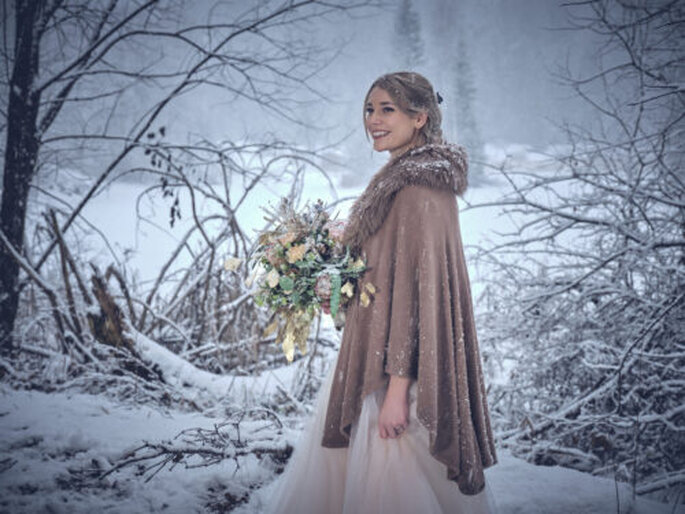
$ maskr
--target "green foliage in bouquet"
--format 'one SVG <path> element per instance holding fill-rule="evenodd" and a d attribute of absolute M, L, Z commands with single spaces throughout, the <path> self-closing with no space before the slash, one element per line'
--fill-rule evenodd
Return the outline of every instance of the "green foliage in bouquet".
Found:
<path fill-rule="evenodd" d="M 284 197 L 274 212 L 267 212 L 266 220 L 276 228 L 260 233 L 257 249 L 251 258 L 255 269 L 251 279 L 257 282 L 257 290 L 254 297 L 257 304 L 273 311 L 272 320 L 265 332 L 266 336 L 278 329 L 277 343 L 281 343 L 288 362 L 293 360 L 295 345 L 306 354 L 306 343 L 311 322 L 321 309 L 332 316 L 337 326 L 357 287 L 357 282 L 366 269 L 366 265 L 361 258 L 352 255 L 342 241 L 344 222 L 331 219 L 321 199 L 312 205 L 307 205 L 302 213 L 296 212 L 288 200 Z"/>

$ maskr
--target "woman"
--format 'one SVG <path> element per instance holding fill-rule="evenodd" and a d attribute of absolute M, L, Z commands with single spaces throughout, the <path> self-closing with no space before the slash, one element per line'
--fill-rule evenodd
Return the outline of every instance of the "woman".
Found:
<path fill-rule="evenodd" d="M 463 256 L 455 195 L 465 191 L 467 166 L 465 150 L 461 146 L 443 144 L 437 96 L 429 82 L 419 74 L 404 72 L 383 75 L 372 84 L 364 103 L 364 123 L 376 151 L 389 151 L 390 158 L 352 207 L 344 238 L 346 243 L 366 258 L 368 268 L 361 282 L 374 284 L 371 301 L 364 306 L 358 293 L 349 306 L 337 365 L 323 386 L 316 406 L 316 413 L 283 476 L 271 491 L 268 511 L 288 513 L 492 513 L 495 505 L 482 469 L 497 463 L 473 316 L 469 280 Z"/>

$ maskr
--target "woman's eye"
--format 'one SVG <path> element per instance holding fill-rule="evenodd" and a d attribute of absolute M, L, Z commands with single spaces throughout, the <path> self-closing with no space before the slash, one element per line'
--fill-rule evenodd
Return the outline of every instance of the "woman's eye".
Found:
<path fill-rule="evenodd" d="M 384 107 L 383 111 L 386 112 L 394 112 L 394 109 L 391 107 Z"/>

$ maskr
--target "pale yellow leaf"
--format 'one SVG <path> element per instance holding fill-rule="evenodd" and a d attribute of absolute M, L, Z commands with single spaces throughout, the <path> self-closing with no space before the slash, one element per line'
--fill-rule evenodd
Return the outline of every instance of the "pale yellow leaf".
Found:
<path fill-rule="evenodd" d="M 292 247 L 288 249 L 287 254 L 287 261 L 292 264 L 303 258 L 306 252 L 307 248 L 306 244 L 301 244 Z"/>
<path fill-rule="evenodd" d="M 277 318 L 265 328 L 263 332 L 262 337 L 267 337 L 273 333 L 275 332 L 275 331 L 278 327 L 278 318 Z"/>
<path fill-rule="evenodd" d="M 266 277 L 266 281 L 270 288 L 274 288 L 278 285 L 280 277 L 279 272 L 275 269 L 271 269 L 273 270 L 270 270 Z"/>
<path fill-rule="evenodd" d="M 286 332 L 282 345 L 282 348 L 284 352 L 286 358 L 289 363 L 293 361 L 294 357 L 295 345 L 295 339 L 292 330 Z"/>
<path fill-rule="evenodd" d="M 341 293 L 344 294 L 349 297 L 352 297 L 354 293 L 354 287 L 352 283 L 348 281 L 341 288 Z"/>

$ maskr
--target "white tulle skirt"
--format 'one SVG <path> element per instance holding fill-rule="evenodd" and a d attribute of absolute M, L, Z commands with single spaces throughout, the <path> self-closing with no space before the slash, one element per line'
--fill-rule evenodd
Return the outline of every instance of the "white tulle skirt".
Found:
<path fill-rule="evenodd" d="M 334 370 L 331 370 L 321 387 L 315 406 L 314 414 L 308 423 L 283 474 L 271 485 L 262 489 L 243 511 L 264 512 L 272 514 L 396 514 L 408 513 L 495 514 L 496 504 L 486 478 L 486 488 L 477 495 L 463 495 L 455 482 L 447 480 L 445 467 L 430 455 L 428 449 L 428 432 L 415 417 L 415 385 L 410 390 L 410 420 L 406 431 L 398 439 L 381 439 L 378 433 L 377 422 L 385 391 L 378 391 L 365 397 L 359 421 L 353 426 L 349 448 L 330 449 L 321 446 L 327 403 Z"/>

